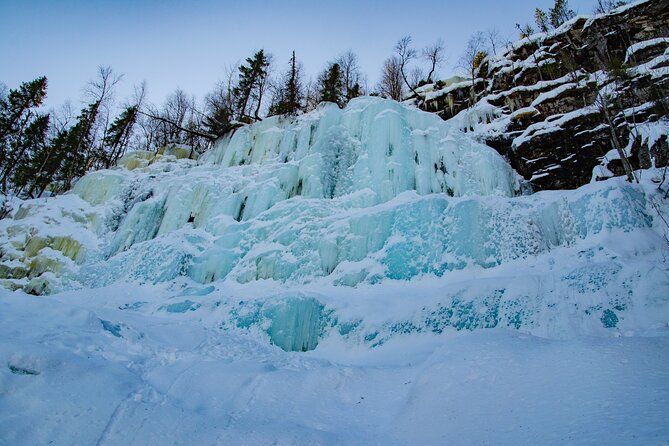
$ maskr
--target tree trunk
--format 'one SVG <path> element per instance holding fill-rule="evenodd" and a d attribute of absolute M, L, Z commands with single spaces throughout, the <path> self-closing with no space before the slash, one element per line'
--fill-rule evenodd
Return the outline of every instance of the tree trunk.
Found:
<path fill-rule="evenodd" d="M 616 133 L 615 128 L 609 113 L 608 108 L 608 102 L 604 99 L 602 110 L 610 130 L 612 142 L 619 155 L 625 172 L 628 180 L 630 183 L 635 181 L 635 179 L 638 184 L 638 181 L 634 175 L 632 168 L 621 144 Z"/>

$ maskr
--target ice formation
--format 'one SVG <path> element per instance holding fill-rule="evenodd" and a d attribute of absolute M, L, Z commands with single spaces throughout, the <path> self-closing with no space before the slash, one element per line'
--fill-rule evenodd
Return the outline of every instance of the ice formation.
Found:
<path fill-rule="evenodd" d="M 595 330 L 618 326 L 618 313 L 635 307 L 629 294 L 643 276 L 665 291 L 667 284 L 657 275 L 640 274 L 653 261 L 646 257 L 632 270 L 624 269 L 620 253 L 602 242 L 615 234 L 655 234 L 644 188 L 611 181 L 566 194 L 557 192 L 521 196 L 519 178 L 499 154 L 464 132 L 462 119 L 445 122 L 435 115 L 379 98 L 358 98 L 343 110 L 326 103 L 313 112 L 296 118 L 274 117 L 240 129 L 221 141 L 198 161 L 180 158 L 177 153 L 156 154 L 141 152 L 126 155 L 115 169 L 94 172 L 81 178 L 70 195 L 24 202 L 11 219 L 0 221 L 3 286 L 40 294 L 82 287 L 95 288 L 125 281 L 153 284 L 184 282 L 199 284 L 192 291 L 155 309 L 176 315 L 202 311 L 199 297 L 247 286 L 263 289 L 268 281 L 283 290 L 313 287 L 335 294 L 390 281 L 411 281 L 427 277 L 443 278 L 450 288 L 443 297 L 408 315 L 400 312 L 369 326 L 358 316 L 331 315 L 338 302 L 327 297 L 295 294 L 279 299 L 245 301 L 244 305 L 222 302 L 229 326 L 244 330 L 253 325 L 261 326 L 271 342 L 287 350 L 311 350 L 328 329 L 375 345 L 398 333 L 412 331 L 435 332 L 505 326 L 561 336 L 576 317 L 554 310 L 565 294 L 577 310 L 582 331 L 591 331 L 583 318 L 594 321 Z M 521 286 L 507 273 L 525 259 L 543 265 L 546 272 L 536 273 L 539 285 Z M 655 298 L 653 305 L 666 311 L 665 302 L 648 289 L 637 298 L 639 309 Z M 479 275 L 486 271 L 501 271 L 498 278 L 463 284 L 463 274 Z M 547 287 L 543 282 L 552 276 L 568 285 Z M 471 116 L 465 127 L 472 128 L 485 117 Z"/>

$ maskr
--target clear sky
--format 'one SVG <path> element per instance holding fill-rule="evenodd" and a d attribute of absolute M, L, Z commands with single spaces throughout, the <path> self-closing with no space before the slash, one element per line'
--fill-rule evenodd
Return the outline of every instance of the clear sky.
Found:
<path fill-rule="evenodd" d="M 180 0 L 0 0 L 0 81 L 13 89 L 23 81 L 45 74 L 49 80 L 48 106 L 57 106 L 69 98 L 78 106 L 84 84 L 95 76 L 97 65 L 108 65 L 125 76 L 120 94 L 129 94 L 134 84 L 147 80 L 150 101 L 159 102 L 178 86 L 201 99 L 223 76 L 224 67 L 244 59 L 260 48 L 273 55 L 278 69 L 284 70 L 293 49 L 304 66 L 306 74 L 315 76 L 329 60 L 349 48 L 356 52 L 371 85 L 375 84 L 384 59 L 392 53 L 395 42 L 404 35 L 411 35 L 417 48 L 430 44 L 440 37 L 444 39 L 450 64 L 440 71 L 443 77 L 450 75 L 468 37 L 475 31 L 496 27 L 506 36 L 515 40 L 517 34 L 514 24 L 531 22 L 535 6 L 546 9 L 552 4 L 552 0 L 482 0 L 460 1 L 441 0 L 405 1 L 347 0 L 326 2 L 293 0 L 270 1 L 250 0 Z M 590 14 L 595 0 L 570 0 L 570 5 L 579 13 Z"/>

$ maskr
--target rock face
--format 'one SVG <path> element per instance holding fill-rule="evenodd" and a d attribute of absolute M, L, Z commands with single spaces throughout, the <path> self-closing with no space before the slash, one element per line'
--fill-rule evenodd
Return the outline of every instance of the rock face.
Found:
<path fill-rule="evenodd" d="M 423 109 L 435 112 L 445 119 L 458 118 L 467 130 L 478 132 L 479 138 L 505 156 L 519 173 L 530 182 L 534 190 L 576 188 L 595 178 L 604 178 L 624 173 L 614 142 L 625 151 L 633 168 L 661 167 L 667 164 L 667 137 L 658 134 L 658 128 L 667 129 L 666 117 L 669 113 L 669 0 L 648 0 L 638 2 L 595 17 L 577 17 L 552 32 L 538 34 L 517 42 L 505 55 L 486 58 L 478 69 L 477 79 L 458 83 L 443 88 L 427 87 L 419 103 Z"/>

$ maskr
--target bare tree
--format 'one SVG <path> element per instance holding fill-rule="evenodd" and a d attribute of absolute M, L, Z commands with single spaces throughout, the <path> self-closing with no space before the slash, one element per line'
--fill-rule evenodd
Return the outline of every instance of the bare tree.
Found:
<path fill-rule="evenodd" d="M 611 137 L 611 141 L 618 154 L 629 182 L 634 182 L 636 179 L 627 155 L 616 133 L 616 127 L 613 122 L 610 112 L 610 98 L 607 93 L 602 91 L 597 98 L 596 103 L 609 128 Z"/>
<path fill-rule="evenodd" d="M 99 102 L 99 115 L 101 119 L 101 125 L 105 132 L 111 119 L 115 98 L 115 89 L 125 75 L 117 73 L 109 66 L 99 66 L 96 78 L 85 85 L 84 92 L 87 100 L 92 103 Z"/>
<path fill-rule="evenodd" d="M 343 75 L 344 87 L 347 101 L 357 96 L 363 94 L 362 88 L 363 78 L 359 64 L 358 57 L 353 51 L 349 49 L 338 57 L 335 61 L 340 67 Z"/>
<path fill-rule="evenodd" d="M 52 138 L 60 132 L 62 132 L 71 126 L 76 121 L 77 114 L 70 100 L 66 100 L 61 106 L 54 110 L 50 111 L 51 120 L 51 124 L 49 131 Z"/>
<path fill-rule="evenodd" d="M 435 72 L 445 61 L 445 56 L 444 54 L 445 48 L 443 40 L 440 37 L 434 44 L 426 47 L 422 50 L 421 54 L 424 59 L 427 60 L 430 65 L 430 70 L 428 74 L 426 79 L 428 83 L 433 83 L 433 76 Z"/>
<path fill-rule="evenodd" d="M 411 90 L 413 94 L 419 97 L 418 93 L 415 90 L 410 84 L 405 71 L 410 61 L 416 58 L 417 54 L 415 49 L 411 48 L 411 36 L 403 36 L 398 42 L 395 47 L 395 51 L 397 55 L 397 59 L 399 63 L 400 74 L 406 86 Z"/>
<path fill-rule="evenodd" d="M 497 55 L 498 49 L 504 45 L 504 40 L 501 35 L 500 31 L 496 28 L 488 28 L 485 33 L 485 37 L 486 43 L 492 55 Z"/>
<path fill-rule="evenodd" d="M 99 66 L 97 72 L 96 78 L 88 82 L 84 88 L 84 94 L 86 101 L 92 104 L 97 104 L 94 113 L 96 119 L 91 123 L 92 127 L 93 142 L 89 150 L 92 152 L 86 154 L 88 168 L 94 160 L 93 150 L 100 152 L 104 151 L 102 144 L 107 135 L 107 131 L 112 120 L 112 115 L 114 111 L 115 93 L 116 86 L 120 83 L 123 78 L 123 74 L 117 73 L 109 66 Z"/>
<path fill-rule="evenodd" d="M 304 88 L 304 93 L 305 111 L 308 112 L 314 110 L 319 104 L 320 94 L 318 84 L 318 82 L 310 78 L 306 84 Z"/>
<path fill-rule="evenodd" d="M 418 88 L 422 82 L 426 79 L 424 71 L 421 67 L 415 66 L 417 67 L 412 68 L 409 74 L 409 81 L 413 88 Z"/>
<path fill-rule="evenodd" d="M 91 102 L 99 101 L 101 103 L 112 100 L 114 88 L 123 79 L 123 74 L 116 73 L 110 66 L 99 66 L 98 69 L 97 76 L 94 80 L 87 82 L 84 92 Z"/>
<path fill-rule="evenodd" d="M 486 54 L 485 39 L 484 33 L 480 32 L 475 32 L 469 39 L 465 50 L 458 62 L 458 67 L 466 71 L 471 77 L 472 84 L 471 91 L 471 101 L 472 105 L 476 96 L 475 85 L 475 77 L 476 71 L 482 59 Z"/>
<path fill-rule="evenodd" d="M 161 108 L 153 106 L 147 106 L 140 114 L 148 119 L 140 121 L 139 125 L 143 132 L 148 133 L 147 137 L 152 143 L 147 147 L 158 148 L 173 144 L 181 144 L 191 146 L 193 150 L 200 151 L 211 141 L 216 140 L 216 135 L 209 134 L 203 127 L 204 113 L 197 108 L 195 98 L 180 89 L 176 89 L 166 100 Z"/>
<path fill-rule="evenodd" d="M 596 94 L 594 105 L 598 108 L 599 111 L 610 131 L 610 140 L 619 157 L 628 180 L 630 182 L 638 181 L 635 176 L 630 162 L 623 146 L 617 133 L 617 127 L 612 116 L 612 112 L 614 109 L 614 96 L 610 87 L 611 82 L 617 82 L 608 75 L 599 72 L 593 75 L 594 82 L 591 87 Z"/>
<path fill-rule="evenodd" d="M 377 90 L 378 89 L 380 95 L 392 99 L 399 101 L 402 100 L 404 92 L 404 85 L 400 67 L 400 61 L 395 55 L 385 60 Z"/>

